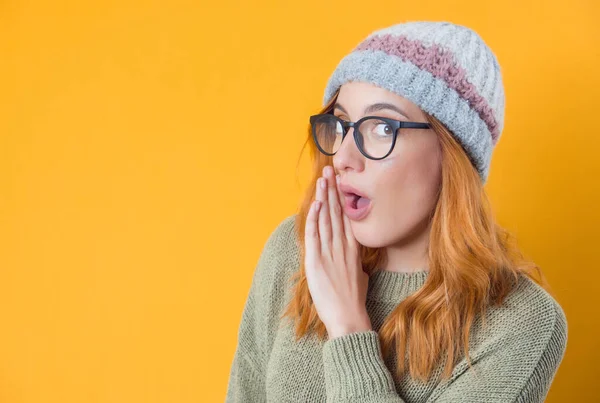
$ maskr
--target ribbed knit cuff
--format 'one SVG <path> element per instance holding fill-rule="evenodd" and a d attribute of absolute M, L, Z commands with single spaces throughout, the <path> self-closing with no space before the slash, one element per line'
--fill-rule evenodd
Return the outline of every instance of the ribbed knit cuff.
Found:
<path fill-rule="evenodd" d="M 326 391 L 328 400 L 333 400 L 375 395 L 382 395 L 396 393 L 394 382 L 391 374 L 383 360 L 378 333 L 372 330 L 357 332 L 327 340 L 324 344 L 322 349 Z"/>

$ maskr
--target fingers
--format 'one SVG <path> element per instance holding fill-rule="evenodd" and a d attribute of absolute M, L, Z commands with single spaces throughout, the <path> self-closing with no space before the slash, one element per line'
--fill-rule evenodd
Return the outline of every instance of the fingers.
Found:
<path fill-rule="evenodd" d="M 319 211 L 321 207 L 319 201 L 315 200 L 311 205 L 307 217 L 305 228 L 305 247 L 306 245 L 305 258 L 307 262 L 315 262 L 316 257 L 320 255 L 320 244 L 318 228 L 318 221 Z"/>
<path fill-rule="evenodd" d="M 318 178 L 316 185 L 316 191 L 315 201 L 320 202 L 320 208 L 316 211 L 310 210 L 309 215 L 313 220 L 314 228 L 310 227 L 308 217 L 306 231 L 311 231 L 311 234 L 305 234 L 306 239 L 312 236 L 316 239 L 312 241 L 318 243 L 318 248 L 313 247 L 313 250 L 317 250 L 321 253 L 333 256 L 332 252 L 335 250 L 343 251 L 345 244 L 356 248 L 356 241 L 353 235 L 350 221 L 343 211 L 342 205 L 344 199 L 337 183 L 334 170 L 332 166 L 325 166 L 323 170 L 323 176 Z"/>
<path fill-rule="evenodd" d="M 355 237 L 354 236 L 352 231 L 350 219 L 344 214 L 342 214 L 343 218 L 344 228 L 344 233 L 347 245 L 352 248 L 356 249 L 358 248 L 358 244 Z"/>
<path fill-rule="evenodd" d="M 345 197 L 343 193 L 340 189 L 339 187 L 340 179 L 341 179 L 339 174 L 337 174 L 336 177 L 336 186 L 338 198 L 341 208 L 341 210 L 340 219 L 342 223 L 342 227 L 341 236 L 344 237 L 347 231 L 349 224 L 349 220 L 347 216 L 345 215 L 344 211 L 343 206 L 345 203 Z"/>
<path fill-rule="evenodd" d="M 321 202 L 321 207 L 318 216 L 318 227 L 321 251 L 324 254 L 330 254 L 331 248 L 331 225 L 328 202 L 327 191 L 327 181 L 325 177 L 320 177 L 317 182 L 316 199 Z"/>
<path fill-rule="evenodd" d="M 343 213 L 343 208 L 341 208 L 340 219 L 342 223 L 342 229 L 340 232 L 340 236 L 345 238 L 346 244 L 357 249 L 358 245 L 352 231 L 351 222 L 347 215 Z M 345 199 L 343 194 L 339 188 L 337 181 L 340 179 L 338 174 L 336 177 L 336 184 L 338 199 L 341 206 L 345 203 Z"/>
<path fill-rule="evenodd" d="M 330 219 L 331 223 L 332 237 L 331 241 L 333 250 L 342 250 L 344 246 L 344 229 L 343 225 L 342 212 L 336 179 L 334 175 L 334 169 L 330 166 L 326 166 L 323 173 L 326 175 L 328 182 L 328 200 Z"/>

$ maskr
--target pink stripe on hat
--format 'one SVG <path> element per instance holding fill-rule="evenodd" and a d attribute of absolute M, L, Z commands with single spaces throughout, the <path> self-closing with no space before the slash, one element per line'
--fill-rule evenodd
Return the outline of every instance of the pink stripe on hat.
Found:
<path fill-rule="evenodd" d="M 411 40 L 405 37 L 387 34 L 382 36 L 375 35 L 366 39 L 356 47 L 355 51 L 371 50 L 384 52 L 389 55 L 393 55 L 411 63 L 424 70 L 429 72 L 434 76 L 441 79 L 461 97 L 466 100 L 486 124 L 492 136 L 493 145 L 499 138 L 499 127 L 492 110 L 485 98 L 480 95 L 474 85 L 467 80 L 465 70 L 455 62 L 452 52 L 436 44 L 426 46 L 418 40 Z"/>

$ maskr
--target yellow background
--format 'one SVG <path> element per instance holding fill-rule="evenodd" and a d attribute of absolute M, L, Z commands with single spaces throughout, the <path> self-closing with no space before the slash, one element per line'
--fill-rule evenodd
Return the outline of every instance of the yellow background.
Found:
<path fill-rule="evenodd" d="M 306 135 L 308 115 L 319 109 L 326 80 L 341 58 L 374 29 L 411 19 L 447 20 L 475 28 L 496 53 L 502 68 L 507 97 L 505 128 L 494 155 L 487 187 L 499 221 L 516 234 L 525 253 L 543 267 L 569 320 L 568 352 L 550 390 L 548 402 L 589 402 L 599 398 L 597 384 L 600 287 L 598 244 L 600 175 L 598 123 L 600 11 L 596 1 L 301 1 L 204 2 L 162 1 L 46 1 L 32 2 L 3 0 L 0 9 L 0 402 L 17 403 L 66 402 L 223 402 L 241 314 L 254 268 L 266 239 L 282 219 L 295 212 L 309 173 L 308 152 L 295 167 Z"/>

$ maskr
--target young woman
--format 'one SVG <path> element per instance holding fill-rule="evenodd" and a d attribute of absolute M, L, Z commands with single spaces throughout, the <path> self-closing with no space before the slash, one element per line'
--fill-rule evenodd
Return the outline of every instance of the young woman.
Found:
<path fill-rule="evenodd" d="M 405 22 L 372 33 L 338 64 L 325 89 L 324 108 L 310 119 L 309 143 L 314 156 L 315 176 L 299 213 L 284 219 L 272 233 L 259 259 L 239 327 L 239 341 L 231 368 L 226 402 L 543 402 L 566 349 L 567 323 L 563 310 L 551 294 L 539 267 L 525 260 L 508 232 L 496 224 L 483 187 L 488 175 L 492 151 L 502 132 L 505 98 L 499 66 L 496 57 L 474 30 L 450 22 Z"/>

